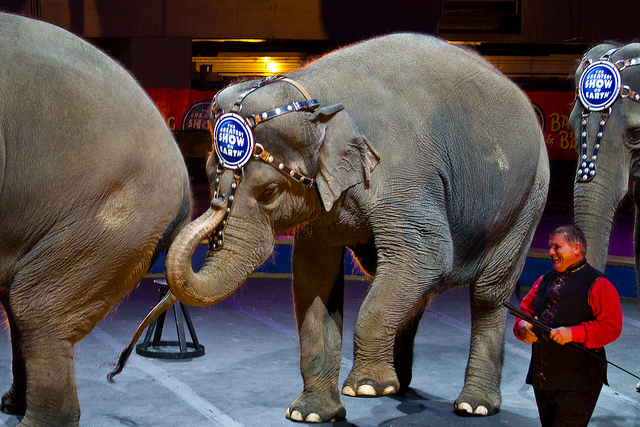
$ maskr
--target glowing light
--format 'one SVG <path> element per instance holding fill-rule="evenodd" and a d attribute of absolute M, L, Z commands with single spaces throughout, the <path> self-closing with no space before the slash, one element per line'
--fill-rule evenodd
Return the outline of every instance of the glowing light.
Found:
<path fill-rule="evenodd" d="M 194 39 L 191 41 L 198 42 L 221 42 L 219 43 L 228 42 L 234 42 L 255 43 L 259 43 L 266 42 L 266 39 L 253 39 L 249 38 L 241 39 L 228 39 L 224 38 L 216 39 L 208 39 L 204 38 L 202 39 Z"/>
<path fill-rule="evenodd" d="M 280 70 L 280 65 L 276 62 L 267 62 L 267 64 L 265 66 L 268 72 L 273 73 L 278 73 Z"/>
<path fill-rule="evenodd" d="M 224 76 L 240 76 L 244 75 L 257 76 L 265 76 L 286 73 L 299 68 L 302 63 L 302 54 L 297 52 L 293 53 L 287 52 L 278 52 L 274 55 L 268 54 L 257 55 L 246 52 L 221 52 L 213 57 L 193 57 L 192 62 L 193 66 L 196 71 L 203 69 Z"/>

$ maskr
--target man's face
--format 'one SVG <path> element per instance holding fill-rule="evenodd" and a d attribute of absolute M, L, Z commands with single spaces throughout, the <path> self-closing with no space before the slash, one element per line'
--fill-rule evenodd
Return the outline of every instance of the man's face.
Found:
<path fill-rule="evenodd" d="M 564 272 L 567 268 L 583 259 L 584 257 L 581 252 L 581 248 L 579 243 L 572 245 L 570 245 L 562 234 L 554 234 L 550 236 L 549 243 L 549 255 L 553 262 L 553 268 L 559 272 Z"/>

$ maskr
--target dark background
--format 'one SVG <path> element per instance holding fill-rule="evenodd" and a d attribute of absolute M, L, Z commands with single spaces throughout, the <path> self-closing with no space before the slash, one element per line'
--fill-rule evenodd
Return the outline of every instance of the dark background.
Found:
<path fill-rule="evenodd" d="M 195 69 L 195 58 L 242 52 L 250 54 L 297 52 L 306 60 L 352 42 L 396 31 L 415 31 L 433 34 L 450 41 L 463 44 L 483 55 L 525 90 L 573 91 L 572 75 L 576 63 L 589 46 L 608 40 L 627 42 L 637 37 L 637 18 L 640 14 L 640 2 L 624 0 L 599 1 L 595 0 L 351 0 L 215 0 L 0 0 L 0 9 L 44 20 L 67 29 L 99 46 L 129 69 L 145 88 L 160 88 L 217 90 L 239 76 L 205 77 Z M 548 207 L 563 210 L 570 210 L 575 161 L 551 159 L 551 184 Z M 192 145 L 207 146 L 208 133 L 175 133 L 181 148 Z M 203 169 L 205 154 L 186 159 L 194 182 L 206 183 Z M 632 208 L 626 199 L 620 210 L 623 214 Z"/>

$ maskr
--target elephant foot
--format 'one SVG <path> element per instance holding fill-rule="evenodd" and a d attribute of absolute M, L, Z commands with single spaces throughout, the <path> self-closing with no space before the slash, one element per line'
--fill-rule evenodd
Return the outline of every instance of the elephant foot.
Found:
<path fill-rule="evenodd" d="M 395 394 L 400 391 L 400 384 L 395 372 L 392 368 L 374 367 L 374 365 L 369 365 L 367 369 L 358 369 L 354 367 L 343 384 L 342 393 L 344 395 L 355 397 L 378 397 Z"/>
<path fill-rule="evenodd" d="M 72 411 L 61 413 L 56 413 L 44 411 L 33 411 L 29 410 L 19 424 L 22 427 L 37 427 L 48 426 L 71 427 L 79 427 L 80 411 Z"/>
<path fill-rule="evenodd" d="M 501 402 L 501 398 L 499 395 L 495 396 L 491 396 L 484 392 L 470 393 L 463 390 L 463 391 L 453 404 L 457 413 L 484 416 L 492 415 L 498 412 Z"/>
<path fill-rule="evenodd" d="M 286 417 L 290 420 L 309 423 L 316 422 L 335 422 L 344 420 L 346 416 L 346 409 L 336 390 L 335 392 L 304 392 L 287 408 Z"/>
<path fill-rule="evenodd" d="M 4 393 L 1 399 L 0 406 L 0 411 L 12 415 L 24 415 L 26 412 L 26 396 L 19 394 L 21 393 L 16 392 L 13 384 L 8 391 Z"/>

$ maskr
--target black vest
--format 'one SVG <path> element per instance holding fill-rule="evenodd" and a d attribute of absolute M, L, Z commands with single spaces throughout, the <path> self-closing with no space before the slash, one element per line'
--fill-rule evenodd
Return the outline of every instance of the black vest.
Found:
<path fill-rule="evenodd" d="M 590 389 L 603 383 L 608 385 L 606 377 L 606 363 L 596 358 L 572 344 L 561 345 L 550 339 L 548 333 L 535 331 L 539 340 L 532 345 L 532 357 L 526 382 L 540 389 L 568 391 Z M 544 275 L 539 286 L 534 308 L 534 315 L 543 323 L 552 328 L 577 325 L 583 322 L 596 320 L 589 302 L 589 294 L 594 283 L 602 274 L 583 260 L 562 273 L 552 270 Z M 588 350 L 605 359 L 604 348 Z"/>

